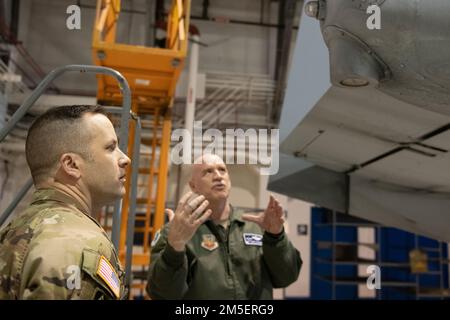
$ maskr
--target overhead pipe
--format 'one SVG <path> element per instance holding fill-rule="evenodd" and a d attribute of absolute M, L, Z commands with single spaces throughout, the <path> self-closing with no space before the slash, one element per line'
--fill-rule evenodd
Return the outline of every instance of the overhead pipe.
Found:
<path fill-rule="evenodd" d="M 198 29 L 194 26 L 191 25 L 189 30 L 192 36 L 190 55 L 188 80 L 187 91 L 186 107 L 185 112 L 185 129 L 189 132 L 191 137 L 193 136 L 193 126 L 195 114 L 196 98 L 196 92 L 198 69 L 199 49 L 200 35 Z"/>

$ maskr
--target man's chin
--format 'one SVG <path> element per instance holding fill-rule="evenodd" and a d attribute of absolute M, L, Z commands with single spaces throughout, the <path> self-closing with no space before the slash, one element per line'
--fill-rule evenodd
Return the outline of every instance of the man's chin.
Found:
<path fill-rule="evenodd" d="M 110 196 L 108 197 L 110 201 L 110 203 L 113 203 L 114 201 L 122 199 L 125 196 L 126 192 L 125 187 L 121 187 L 120 190 L 114 193 L 110 194 Z"/>
<path fill-rule="evenodd" d="M 216 200 L 225 200 L 229 197 L 229 193 L 225 192 L 217 192 L 211 195 L 212 200 L 213 199 Z"/>

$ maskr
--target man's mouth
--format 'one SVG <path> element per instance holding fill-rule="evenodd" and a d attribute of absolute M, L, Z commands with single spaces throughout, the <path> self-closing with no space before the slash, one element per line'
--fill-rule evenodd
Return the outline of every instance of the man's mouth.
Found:
<path fill-rule="evenodd" d="M 215 184 L 214 186 L 213 184 L 213 189 L 217 190 L 221 190 L 225 189 L 225 184 Z"/>
<path fill-rule="evenodd" d="M 125 181 L 126 183 L 126 174 L 123 174 L 123 175 L 119 177 L 119 180 L 124 183 Z"/>

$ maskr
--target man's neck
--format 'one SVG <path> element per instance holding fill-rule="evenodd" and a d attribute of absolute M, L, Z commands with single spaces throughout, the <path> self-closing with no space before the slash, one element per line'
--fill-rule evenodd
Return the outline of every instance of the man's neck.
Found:
<path fill-rule="evenodd" d="M 214 201 L 210 201 L 210 204 L 208 208 L 212 210 L 211 219 L 215 224 L 217 224 L 226 220 L 229 219 L 230 214 L 231 212 L 229 204 L 228 199 L 224 199 L 226 200 Z"/>
<path fill-rule="evenodd" d="M 85 211 L 91 215 L 101 208 L 95 208 L 92 203 L 90 196 L 82 192 L 77 186 L 73 185 L 69 185 L 61 183 L 53 179 L 39 183 L 36 186 L 37 189 L 48 188 L 52 188 L 57 190 L 73 198 L 79 202 Z"/>

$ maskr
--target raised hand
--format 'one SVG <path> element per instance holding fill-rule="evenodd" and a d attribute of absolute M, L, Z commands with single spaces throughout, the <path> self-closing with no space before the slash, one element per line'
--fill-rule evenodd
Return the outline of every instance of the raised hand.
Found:
<path fill-rule="evenodd" d="M 171 209 L 166 209 L 166 212 L 169 217 L 169 221 L 168 243 L 177 251 L 183 251 L 187 243 L 193 236 L 200 225 L 208 219 L 212 212 L 209 208 L 205 213 L 205 210 L 209 204 L 203 195 L 192 197 L 193 193 L 189 192 L 183 196 L 179 202 L 175 214 Z"/>
<path fill-rule="evenodd" d="M 283 214 L 283 210 L 279 202 L 271 194 L 268 206 L 264 212 L 260 215 L 244 214 L 242 217 L 244 220 L 256 223 L 264 230 L 272 234 L 280 234 L 283 230 L 284 218 Z"/>

